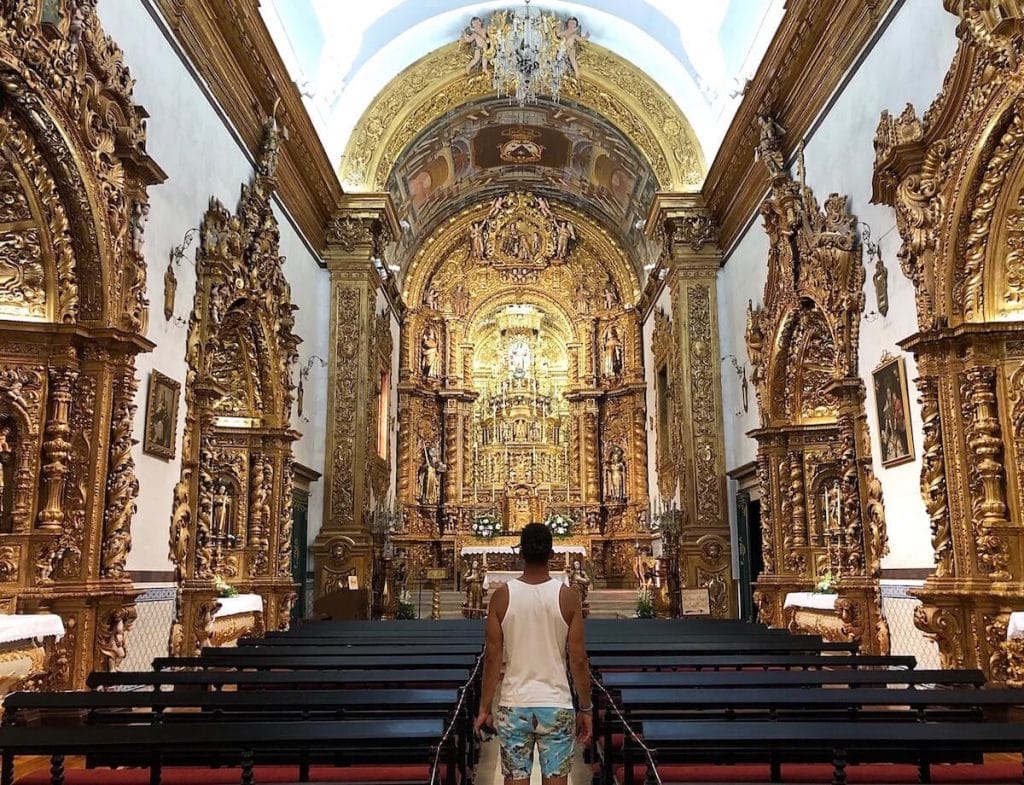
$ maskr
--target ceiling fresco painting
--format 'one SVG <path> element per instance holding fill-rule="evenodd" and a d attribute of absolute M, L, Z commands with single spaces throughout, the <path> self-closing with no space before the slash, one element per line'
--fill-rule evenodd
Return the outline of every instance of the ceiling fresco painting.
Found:
<path fill-rule="evenodd" d="M 641 242 L 635 223 L 644 217 L 658 184 L 646 160 L 617 128 L 586 110 L 570 105 L 547 102 L 523 108 L 509 104 L 507 100 L 493 99 L 465 106 L 424 131 L 399 158 L 387 184 L 400 216 L 409 223 L 409 235 L 419 236 L 464 204 L 514 189 L 559 196 L 595 216 L 630 246 Z"/>

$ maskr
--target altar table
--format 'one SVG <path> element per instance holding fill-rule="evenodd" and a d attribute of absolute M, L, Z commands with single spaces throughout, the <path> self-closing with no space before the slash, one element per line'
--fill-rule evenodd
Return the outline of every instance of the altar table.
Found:
<path fill-rule="evenodd" d="M 483 583 L 483 587 L 486 591 L 497 587 L 507 582 L 520 576 L 522 571 L 489 570 L 486 574 Z M 568 585 L 568 575 L 563 571 L 553 571 L 549 574 L 554 578 L 560 580 L 564 585 Z"/>
<path fill-rule="evenodd" d="M 460 552 L 460 556 L 465 556 L 491 554 L 516 554 L 518 549 L 512 546 L 492 545 L 494 546 L 467 546 L 462 548 Z M 554 545 L 553 550 L 556 555 L 568 553 L 581 554 L 586 555 L 586 547 L 575 545 L 564 546 L 560 545 Z"/>
<path fill-rule="evenodd" d="M 43 674 L 47 668 L 47 659 L 55 642 L 64 636 L 65 630 L 61 617 L 55 614 L 0 614 L 0 696 L 18 688 L 29 678 Z"/>
<path fill-rule="evenodd" d="M 251 635 L 263 634 L 263 597 L 258 594 L 241 594 L 230 597 L 217 598 L 220 606 L 214 615 L 211 637 L 211 643 L 215 646 L 234 645 L 240 637 Z"/>
<path fill-rule="evenodd" d="M 837 594 L 827 593 L 805 592 L 793 592 L 786 594 L 784 602 L 784 608 L 794 607 L 805 608 L 820 610 L 834 610 L 838 596 Z"/>

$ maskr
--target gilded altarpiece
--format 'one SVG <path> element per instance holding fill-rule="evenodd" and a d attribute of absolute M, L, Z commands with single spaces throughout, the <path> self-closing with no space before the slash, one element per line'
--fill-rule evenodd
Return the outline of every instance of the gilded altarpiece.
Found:
<path fill-rule="evenodd" d="M 486 544 L 472 535 L 471 524 L 479 514 L 493 513 L 509 535 L 553 512 L 567 513 L 577 522 L 569 542 L 585 545 L 595 580 L 613 586 L 632 583 L 640 518 L 647 506 L 646 407 L 639 319 L 633 307 L 639 286 L 630 261 L 606 231 L 579 211 L 528 192 L 513 192 L 460 213 L 425 240 L 412 262 L 406 284 L 407 311 L 400 349 L 398 497 L 405 511 L 405 531 L 395 542 L 417 563 L 455 567 L 461 546 Z"/>
<path fill-rule="evenodd" d="M 945 8 L 963 21 L 956 30 L 961 42 L 941 92 L 922 119 L 910 104 L 897 117 L 884 112 L 875 138 L 874 200 L 894 207 L 902 245 L 899 255 L 902 272 L 914 283 L 919 331 L 901 344 L 916 356 L 923 432 L 921 491 L 931 528 L 934 569 L 922 588 L 912 592 L 923 602 L 915 613 L 915 625 L 937 643 L 944 667 L 982 668 L 993 682 L 1024 683 L 1024 644 L 1005 640 L 1009 613 L 1024 609 L 1024 436 L 1024 141 L 1024 41 L 1020 33 L 1024 10 L 1019 2 L 1000 3 L 998 9 L 982 10 L 987 4 L 945 1 Z"/>
<path fill-rule="evenodd" d="M 881 484 L 873 473 L 863 384 L 858 371 L 859 324 L 864 306 L 864 269 L 855 218 L 848 210 L 846 197 L 831 193 L 821 210 L 811 189 L 804 184 L 802 153 L 798 160 L 799 180 L 792 179 L 782 168 L 777 126 L 765 117 L 759 156 L 771 175 L 771 188 L 760 209 L 770 247 L 762 306 L 749 308 L 746 339 L 762 427 L 750 433 L 758 442 L 757 469 L 760 484 L 762 541 L 764 568 L 756 583 L 755 600 L 762 623 L 819 633 L 828 639 L 856 642 L 864 652 L 889 652 L 889 631 L 881 610 L 879 582 L 880 562 L 888 548 Z M 783 606 L 787 593 L 811 591 L 823 579 L 833 582 L 837 596 L 833 613 Z"/>
<path fill-rule="evenodd" d="M 125 567 L 138 487 L 132 455 L 136 392 L 135 355 L 153 347 L 144 337 L 148 318 L 144 240 L 148 187 L 165 177 L 145 151 L 145 112 L 132 101 L 132 82 L 116 44 L 104 34 L 92 1 L 40 3 L 28 0 L 0 6 L 0 326 L 0 611 L 7 613 L 54 613 L 60 615 L 67 633 L 47 654 L 46 672 L 36 673 L 27 686 L 45 689 L 82 688 L 89 671 L 114 669 L 125 658 L 125 637 L 136 617 L 133 586 Z M 30 653 L 36 670 L 44 663 L 41 653 Z"/>
<path fill-rule="evenodd" d="M 170 650 L 177 655 L 190 655 L 216 641 L 213 616 L 217 608 L 215 580 L 220 579 L 242 592 L 262 595 L 264 624 L 269 630 L 286 628 L 297 591 L 291 575 L 292 442 L 298 435 L 289 425 L 295 388 L 292 379 L 300 339 L 293 334 L 295 308 L 282 268 L 278 226 L 272 207 L 280 132 L 273 117 L 267 121 L 254 179 L 243 188 L 239 207 L 234 214 L 213 198 L 202 222 L 197 260 L 197 282 L 186 347 L 185 421 L 180 482 L 175 486 L 169 550 L 178 584 L 176 617 L 171 629 Z"/>

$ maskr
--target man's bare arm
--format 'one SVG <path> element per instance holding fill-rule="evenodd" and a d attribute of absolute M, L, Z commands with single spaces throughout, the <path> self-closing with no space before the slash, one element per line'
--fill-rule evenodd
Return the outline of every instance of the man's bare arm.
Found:
<path fill-rule="evenodd" d="M 501 672 L 503 657 L 503 635 L 501 623 L 509 605 L 509 594 L 507 586 L 502 585 L 495 591 L 490 600 L 486 625 L 486 643 L 484 657 L 484 669 L 481 690 L 481 699 L 476 726 L 477 730 L 484 724 L 489 722 L 494 699 Z"/>
<path fill-rule="evenodd" d="M 589 706 L 591 702 L 591 687 L 589 665 L 586 649 L 582 606 L 578 595 L 574 590 L 564 589 L 561 599 L 569 613 L 567 642 L 569 665 L 575 689 L 582 708 Z"/>

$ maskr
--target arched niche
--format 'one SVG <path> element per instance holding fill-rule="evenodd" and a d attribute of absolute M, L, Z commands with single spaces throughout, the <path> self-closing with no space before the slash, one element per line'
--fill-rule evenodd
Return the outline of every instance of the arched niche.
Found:
<path fill-rule="evenodd" d="M 33 680 L 33 686 L 58 689 L 82 687 L 89 671 L 116 668 L 125 657 L 125 636 L 135 617 L 134 592 L 126 567 L 138 486 L 132 454 L 136 394 L 135 355 L 152 347 L 144 337 L 148 316 L 144 246 L 148 186 L 163 181 L 164 174 L 145 152 L 145 112 L 135 104 L 121 51 L 104 33 L 92 3 L 27 1 L 0 9 L 0 435 L 0 458 L 4 477 L 0 518 L 0 607 L 3 612 L 51 612 L 61 616 L 67 633 L 51 652 L 48 672 Z"/>
<path fill-rule="evenodd" d="M 171 631 L 170 649 L 178 654 L 193 653 L 218 640 L 238 637 L 242 630 L 218 630 L 214 620 L 218 581 L 262 598 L 262 615 L 253 624 L 277 630 L 288 626 L 297 591 L 291 576 L 292 518 L 292 443 L 297 435 L 289 425 L 295 390 L 292 377 L 300 339 L 292 333 L 295 309 L 283 271 L 278 227 L 271 200 L 276 184 L 276 152 L 281 132 L 272 116 L 264 128 L 264 138 L 253 181 L 243 188 L 241 204 L 234 214 L 214 199 L 201 224 L 195 299 L 189 323 L 186 359 L 190 369 L 185 388 L 185 418 L 181 478 L 175 489 L 170 541 L 178 588 L 176 615 Z"/>
<path fill-rule="evenodd" d="M 409 307 L 403 325 L 400 355 L 398 497 L 407 512 L 404 548 L 420 561 L 455 560 L 456 550 L 466 543 L 473 518 L 489 510 L 505 516 L 515 494 L 517 509 L 569 512 L 576 521 L 579 541 L 587 547 L 597 579 L 615 586 L 630 582 L 639 514 L 647 505 L 645 389 L 639 319 L 633 305 L 639 296 L 639 279 L 613 234 L 591 217 L 566 204 L 529 192 L 512 192 L 459 212 L 424 239 L 409 265 L 402 292 Z M 522 355 L 534 358 L 540 344 L 558 362 L 543 368 L 532 360 L 518 377 L 511 352 L 517 334 Z M 489 428 L 503 428 L 508 445 L 486 436 Z M 529 506 L 523 498 L 523 487 L 530 487 Z M 489 369 L 480 367 L 486 352 Z"/>

